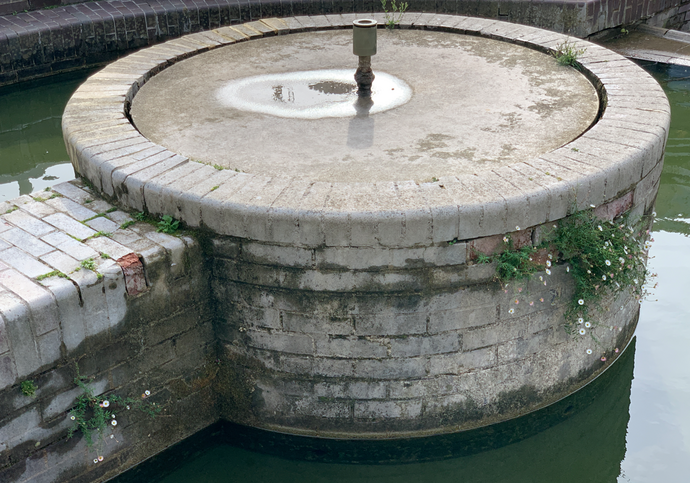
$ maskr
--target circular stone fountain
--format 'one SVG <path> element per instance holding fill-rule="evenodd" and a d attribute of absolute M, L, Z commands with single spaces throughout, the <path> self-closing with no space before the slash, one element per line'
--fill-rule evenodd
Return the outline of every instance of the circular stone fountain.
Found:
<path fill-rule="evenodd" d="M 500 250 L 507 235 L 519 246 L 540 245 L 556 222 L 592 205 L 600 218 L 614 219 L 626 211 L 634 218 L 653 210 L 670 116 L 668 104 L 658 84 L 635 64 L 599 46 L 542 30 L 483 19 L 427 14 L 406 14 L 400 31 L 379 31 L 379 52 L 371 58 L 375 77 L 371 100 L 358 98 L 353 76 L 357 61 L 350 44 L 353 14 L 310 18 L 271 19 L 195 34 L 135 53 L 108 66 L 80 87 L 66 108 L 62 126 L 74 168 L 113 201 L 133 210 L 169 215 L 207 234 L 222 370 L 215 385 L 225 419 L 258 427 L 331 437 L 364 438 L 397 437 L 467 429 L 520 416 L 569 395 L 606 369 L 631 339 L 640 308 L 629 292 L 605 299 L 590 338 L 566 334 L 563 315 L 573 292 L 573 279 L 559 262 L 518 287 L 504 287 L 494 280 L 496 265 L 476 263 L 478 256 Z M 567 40 L 582 50 L 580 70 L 559 65 L 550 54 Z M 545 247 L 535 257 L 558 259 L 558 254 Z"/>
<path fill-rule="evenodd" d="M 379 53 L 372 58 L 376 74 L 371 105 L 357 101 L 351 31 L 338 30 L 267 38 L 214 50 L 168 68 L 145 84 L 132 103 L 131 115 L 136 127 L 151 141 L 197 161 L 265 176 L 292 176 L 309 181 L 342 182 L 425 181 L 461 173 L 472 174 L 501 167 L 548 152 L 575 139 L 595 121 L 600 103 L 594 85 L 575 69 L 560 67 L 547 55 L 525 47 L 477 37 L 422 30 L 382 31 L 379 36 Z"/>

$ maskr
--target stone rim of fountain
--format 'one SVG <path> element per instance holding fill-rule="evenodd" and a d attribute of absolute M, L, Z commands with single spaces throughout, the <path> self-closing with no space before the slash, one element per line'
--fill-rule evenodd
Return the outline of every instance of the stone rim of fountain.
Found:
<path fill-rule="evenodd" d="M 465 178 L 443 177 L 433 182 L 339 183 L 306 181 L 221 170 L 187 159 L 147 140 L 137 131 L 128 118 L 129 105 L 140 87 L 152 76 L 174 63 L 217 47 L 264 36 L 319 30 L 350 28 L 355 18 L 372 17 L 383 24 L 383 14 L 349 14 L 264 20 L 193 34 L 139 51 L 117 61 L 90 78 L 72 96 L 63 114 L 63 133 L 75 170 L 106 195 L 135 210 L 176 217 L 192 228 L 205 228 L 217 233 L 265 242 L 309 246 L 369 246 L 408 247 L 502 234 L 560 219 L 575 211 L 601 205 L 630 193 L 637 200 L 636 185 L 651 172 L 662 155 L 671 112 L 667 99 L 656 81 L 630 60 L 595 44 L 537 28 L 484 19 L 447 15 L 409 13 L 401 21 L 402 28 L 433 29 L 511 42 L 550 54 L 566 40 L 587 51 L 578 58 L 583 72 L 599 91 L 602 113 L 594 125 L 577 139 L 539 157 Z M 326 208 L 325 199 L 338 209 Z M 648 188 L 640 186 L 642 196 Z"/>

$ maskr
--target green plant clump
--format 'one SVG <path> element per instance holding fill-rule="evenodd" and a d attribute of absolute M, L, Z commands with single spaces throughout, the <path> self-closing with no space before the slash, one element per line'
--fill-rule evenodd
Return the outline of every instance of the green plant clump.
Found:
<path fill-rule="evenodd" d="M 387 0 L 381 0 L 382 9 L 385 15 L 386 21 L 386 28 L 392 30 L 401 20 L 408 7 L 408 3 L 404 2 L 396 3 L 396 0 L 391 0 L 390 9 L 388 7 Z"/>
<path fill-rule="evenodd" d="M 520 280 L 529 278 L 529 276 L 537 271 L 538 265 L 532 261 L 531 256 L 534 250 L 531 246 L 525 246 L 518 249 L 513 249 L 513 243 L 511 239 L 508 239 L 509 249 L 496 256 L 495 259 L 497 263 L 497 277 L 504 283 L 513 280 Z"/>
<path fill-rule="evenodd" d="M 140 411 L 152 417 L 157 416 L 162 409 L 155 403 L 151 403 L 147 398 L 151 395 L 148 390 L 139 398 L 125 398 L 115 395 L 94 395 L 93 390 L 87 383 L 88 379 L 78 374 L 74 381 L 84 392 L 76 398 L 74 407 L 70 413 L 70 419 L 74 422 L 68 431 L 68 438 L 72 437 L 78 431 L 82 433 L 89 448 L 94 446 L 94 432 L 98 434 L 98 438 L 102 441 L 107 428 L 111 427 L 114 429 L 118 423 L 116 418 L 117 412 L 136 410 Z"/>
<path fill-rule="evenodd" d="M 21 382 L 20 387 L 22 394 L 28 397 L 34 397 L 37 389 L 38 389 L 37 385 L 31 380 L 28 380 Z"/>
<path fill-rule="evenodd" d="M 646 277 L 646 253 L 649 248 L 646 231 L 631 227 L 625 218 L 614 222 L 605 222 L 596 218 L 591 210 L 579 212 L 561 221 L 555 233 L 554 243 L 560 252 L 563 260 L 570 264 L 570 271 L 575 279 L 575 295 L 565 315 L 569 327 L 573 327 L 575 322 L 586 322 L 590 316 L 590 308 L 596 306 L 605 293 L 613 294 L 630 287 L 638 300 L 643 298 L 643 287 Z"/>
<path fill-rule="evenodd" d="M 565 42 L 557 46 L 556 50 L 553 54 L 559 64 L 563 66 L 571 66 L 580 71 L 580 63 L 577 61 L 578 57 L 586 52 L 586 48 L 578 49 L 574 46 L 574 44 L 566 40 Z"/>
<path fill-rule="evenodd" d="M 174 219 L 168 215 L 164 215 L 158 223 L 158 227 L 157 231 L 162 232 L 167 234 L 171 234 L 175 233 L 178 229 L 179 225 L 179 221 Z"/>
<path fill-rule="evenodd" d="M 96 267 L 95 262 L 93 258 L 87 258 L 89 259 L 82 260 L 80 263 L 81 268 L 88 269 L 86 270 L 96 271 Z"/>

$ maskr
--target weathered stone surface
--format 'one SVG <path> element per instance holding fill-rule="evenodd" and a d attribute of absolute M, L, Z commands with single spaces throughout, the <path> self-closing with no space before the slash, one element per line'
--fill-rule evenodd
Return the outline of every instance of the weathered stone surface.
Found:
<path fill-rule="evenodd" d="M 558 399 L 603 371 L 602 355 L 615 360 L 614 348 L 624 348 L 634 331 L 639 304 L 627 294 L 602 304 L 615 308 L 611 319 L 593 329 L 601 347 L 593 347 L 589 338 L 568 336 L 563 329 L 563 315 L 573 283 L 559 262 L 548 279 L 541 272 L 524 287 L 502 287 L 494 280 L 495 264 L 473 264 L 472 247 L 500 245 L 508 234 L 519 245 L 538 244 L 554 223 L 568 215 L 573 206 L 583 210 L 593 204 L 611 218 L 625 211 L 649 213 L 661 170 L 660 132 L 668 128 L 668 109 L 662 98 L 652 99 L 646 135 L 610 144 L 594 132 L 543 156 L 488 173 L 485 178 L 445 176 L 431 182 L 381 181 L 368 186 L 313 182 L 200 167 L 142 139 L 122 114 L 135 91 L 169 61 L 209 47 L 205 41 L 183 40 L 115 63 L 86 84 L 66 109 L 64 132 L 75 167 L 124 210 L 107 213 L 113 205 L 76 181 L 54 188 L 64 196 L 48 203 L 25 196 L 8 203 L 17 211 L 0 216 L 0 302 L 0 401 L 15 400 L 0 417 L 3 451 L 38 478 L 58 482 L 63 470 L 72 477 L 104 482 L 123 467 L 130 466 L 221 417 L 245 424 L 345 436 L 362 433 L 393 435 L 415 431 L 441 431 L 466 424 L 468 406 L 474 408 L 472 424 L 488 424 Z M 89 465 L 83 441 L 65 440 L 78 361 L 80 374 L 92 377 L 96 393 L 138 396 L 146 389 L 169 417 L 151 420 L 127 414 L 120 429 L 124 437 L 105 454 L 110 464 Z M 553 48 L 566 37 L 488 20 L 411 14 L 408 22 L 508 39 L 531 39 L 545 48 Z M 200 240 L 156 233 L 156 227 L 141 222 L 122 228 L 132 219 L 125 210 L 148 208 L 148 199 L 155 214 L 168 214 L 202 231 Z M 644 115 L 620 97 L 604 133 L 630 137 Z M 600 66 L 603 87 L 642 89 L 654 97 L 655 88 L 637 68 L 627 66 L 624 81 Z M 214 31 L 222 42 L 277 33 L 283 20 Z M 344 27 L 342 15 L 285 19 L 287 29 Z M 27 378 L 36 378 L 40 389 L 34 402 L 11 397 Z M 527 387 L 536 392 L 534 400 L 498 416 Z M 594 70 L 607 58 L 594 46 L 582 66 Z M 82 109 L 99 111 L 98 119 L 78 115 Z M 43 441 L 26 453 L 23 444 Z M 111 232 L 111 237 L 95 236 L 97 230 Z"/>

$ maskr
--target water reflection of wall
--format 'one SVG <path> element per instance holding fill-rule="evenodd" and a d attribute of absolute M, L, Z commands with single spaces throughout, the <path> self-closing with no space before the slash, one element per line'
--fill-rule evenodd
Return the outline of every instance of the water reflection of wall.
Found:
<path fill-rule="evenodd" d="M 77 73 L 58 76 L 50 83 L 40 83 L 31 82 L 11 87 L 0 89 L 0 155 L 0 199 L 8 199 L 74 178 L 74 174 L 65 148 L 61 130 L 61 119 L 65 104 L 78 85 L 89 75 L 91 71 L 82 71 Z M 63 165 L 48 172 L 49 167 Z M 46 176 L 57 178 L 41 180 Z"/>
<path fill-rule="evenodd" d="M 233 425 L 218 425 L 202 432 L 116 479 L 115 483 L 133 483 L 155 480 L 169 473 L 163 483 L 187 482 L 202 474 L 208 483 L 225 481 L 230 469 L 237 481 L 325 482 L 354 481 L 397 482 L 402 481 L 548 483 L 614 482 L 620 472 L 620 463 L 624 456 L 635 348 L 635 340 L 611 369 L 581 391 L 542 411 L 484 430 L 403 441 L 337 441 L 281 435 Z M 360 460 L 367 464 L 341 464 L 345 460 Z"/>
<path fill-rule="evenodd" d="M 645 65 L 650 73 L 660 82 L 666 93 L 673 108 L 671 126 L 666 147 L 664 167 L 661 177 L 656 206 L 658 216 L 655 225 L 655 230 L 660 230 L 681 233 L 690 234 L 690 166 L 688 162 L 690 155 L 690 68 L 681 66 L 665 64 Z"/>

